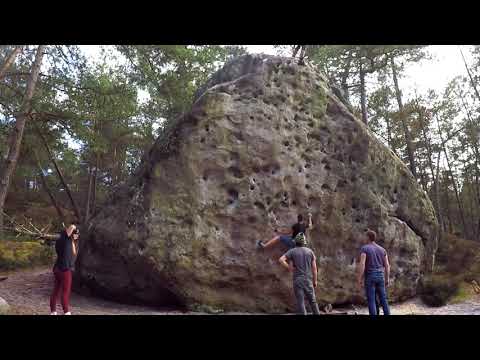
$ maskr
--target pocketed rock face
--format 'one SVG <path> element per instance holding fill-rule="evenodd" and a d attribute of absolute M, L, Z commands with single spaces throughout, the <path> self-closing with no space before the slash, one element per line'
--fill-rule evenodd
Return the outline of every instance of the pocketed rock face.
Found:
<path fill-rule="evenodd" d="M 277 262 L 284 248 L 261 251 L 255 249 L 256 240 L 272 238 L 275 230 L 294 223 L 298 213 L 312 212 L 315 228 L 306 236 L 317 257 L 320 281 L 316 291 L 319 303 L 343 303 L 360 301 L 355 286 L 355 268 L 364 229 L 368 226 L 379 233 L 379 241 L 388 251 L 392 268 L 389 298 L 394 301 L 413 296 L 422 273 L 431 269 L 437 244 L 436 235 L 438 225 L 431 202 L 415 181 L 405 164 L 375 138 L 332 92 L 322 75 L 308 66 L 300 66 L 290 59 L 263 55 L 246 55 L 238 58 L 224 67 L 199 91 L 191 112 L 174 122 L 156 142 L 129 183 L 114 192 L 109 206 L 93 219 L 87 237 L 83 239 L 77 264 L 77 286 L 117 300 L 164 305 L 182 304 L 192 309 L 263 312 L 281 312 L 294 310 L 291 277 Z"/>

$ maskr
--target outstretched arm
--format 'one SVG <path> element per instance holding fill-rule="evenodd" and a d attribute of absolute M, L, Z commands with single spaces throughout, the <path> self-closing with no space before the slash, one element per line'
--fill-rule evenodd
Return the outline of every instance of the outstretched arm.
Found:
<path fill-rule="evenodd" d="M 308 213 L 308 227 L 311 231 L 313 229 L 312 216 L 312 214 L 310 213 Z"/>

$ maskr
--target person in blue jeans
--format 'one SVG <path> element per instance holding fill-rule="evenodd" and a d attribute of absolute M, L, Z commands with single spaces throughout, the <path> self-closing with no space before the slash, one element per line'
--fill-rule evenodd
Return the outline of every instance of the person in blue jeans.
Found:
<path fill-rule="evenodd" d="M 367 229 L 365 236 L 367 244 L 361 247 L 360 254 L 360 258 L 357 276 L 357 283 L 360 290 L 362 289 L 362 279 L 367 299 L 369 312 L 370 315 L 378 315 L 376 303 L 377 293 L 385 316 L 390 314 L 387 298 L 386 289 L 389 284 L 390 266 L 386 250 L 375 242 L 377 235 L 373 230 Z"/>

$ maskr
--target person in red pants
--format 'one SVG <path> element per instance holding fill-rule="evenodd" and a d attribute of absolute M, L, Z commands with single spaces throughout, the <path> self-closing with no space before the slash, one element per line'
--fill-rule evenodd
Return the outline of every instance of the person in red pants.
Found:
<path fill-rule="evenodd" d="M 55 248 L 57 256 L 57 259 L 53 268 L 54 280 L 54 288 L 50 298 L 50 305 L 51 315 L 57 315 L 56 308 L 58 298 L 61 294 L 61 302 L 63 309 L 65 315 L 71 315 L 69 308 L 69 302 L 71 290 L 72 278 L 72 273 L 75 257 L 77 253 L 77 243 L 79 236 L 79 232 L 76 225 L 72 224 L 66 229 L 62 231 L 60 238 L 56 241 Z"/>

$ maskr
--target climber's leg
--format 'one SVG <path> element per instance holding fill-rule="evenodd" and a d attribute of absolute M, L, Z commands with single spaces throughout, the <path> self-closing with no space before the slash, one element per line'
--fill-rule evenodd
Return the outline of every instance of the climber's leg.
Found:
<path fill-rule="evenodd" d="M 290 235 L 278 235 L 276 236 L 265 243 L 261 241 L 257 241 L 257 246 L 264 249 L 269 248 L 276 245 L 277 244 L 281 243 L 285 245 L 288 249 L 295 247 L 295 243 Z"/>
<path fill-rule="evenodd" d="M 258 241 L 257 245 L 262 248 L 269 248 L 280 242 L 280 235 L 277 235 L 265 243 L 261 241 Z"/>
<path fill-rule="evenodd" d="M 294 240 L 291 235 L 281 235 L 279 239 L 281 243 L 285 245 L 288 249 L 294 248 L 295 247 L 295 243 Z"/>

